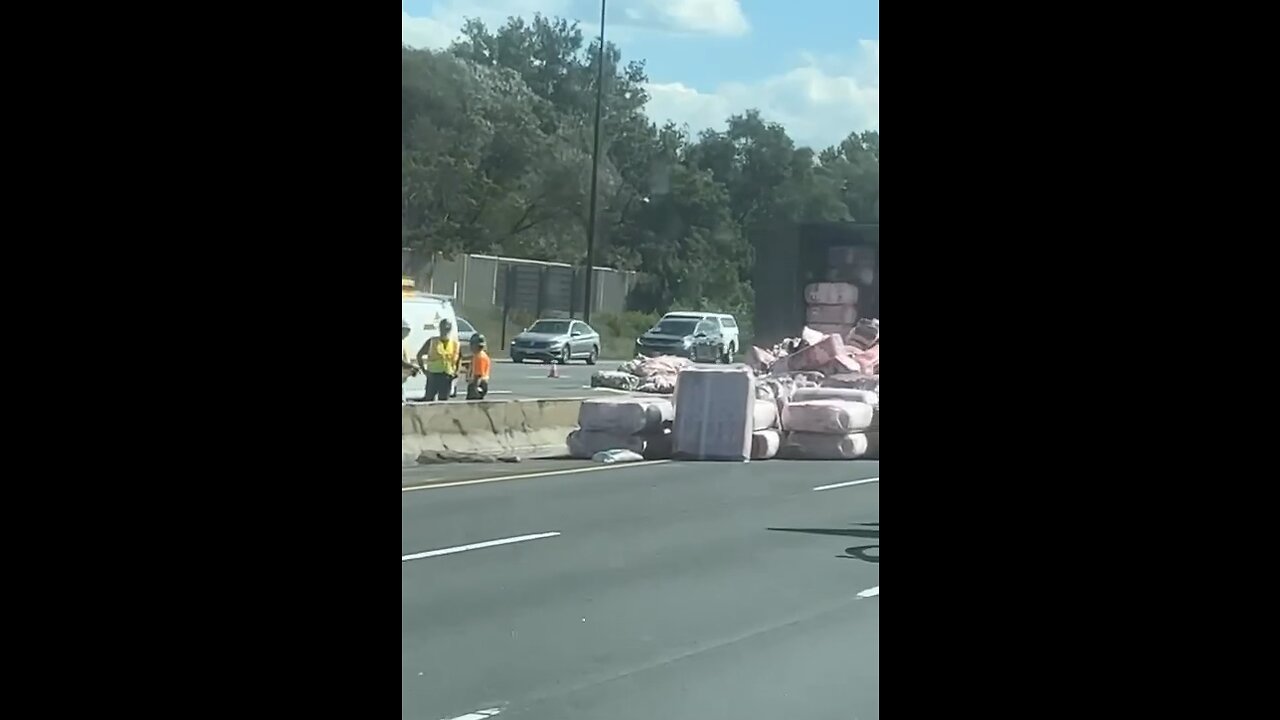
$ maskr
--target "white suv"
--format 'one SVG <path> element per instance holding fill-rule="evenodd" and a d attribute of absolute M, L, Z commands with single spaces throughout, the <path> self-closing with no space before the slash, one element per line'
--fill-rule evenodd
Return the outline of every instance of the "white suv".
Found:
<path fill-rule="evenodd" d="M 689 356 L 695 328 L 701 320 L 713 322 L 725 351 L 725 362 L 731 361 L 740 348 L 739 328 L 735 318 L 730 314 L 689 311 L 669 312 L 662 317 L 655 327 L 637 339 L 636 348 L 637 354 L 669 354 Z M 688 330 L 687 339 L 675 336 L 686 334 L 679 330 Z"/>

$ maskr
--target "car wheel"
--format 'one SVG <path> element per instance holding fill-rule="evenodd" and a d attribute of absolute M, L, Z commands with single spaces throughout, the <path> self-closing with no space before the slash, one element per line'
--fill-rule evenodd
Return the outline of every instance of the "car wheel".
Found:
<path fill-rule="evenodd" d="M 723 352 L 723 356 L 721 360 L 722 363 L 727 364 L 732 363 L 732 357 L 734 349 L 732 346 L 726 346 Z"/>
<path fill-rule="evenodd" d="M 523 356 L 512 354 L 511 358 L 514 363 L 521 364 L 525 361 Z"/>
<path fill-rule="evenodd" d="M 559 363 L 565 365 L 569 364 L 571 357 L 570 349 L 567 344 L 562 351 L 560 356 L 558 360 Z"/>
<path fill-rule="evenodd" d="M 586 360 L 587 365 L 595 365 L 599 354 L 598 348 L 593 346 L 591 351 Z"/>

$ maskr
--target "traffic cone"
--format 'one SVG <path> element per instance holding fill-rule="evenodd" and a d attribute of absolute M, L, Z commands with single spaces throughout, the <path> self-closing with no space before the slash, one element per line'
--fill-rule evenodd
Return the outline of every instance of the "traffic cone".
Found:
<path fill-rule="evenodd" d="M 559 366 L 553 362 L 550 366 L 550 368 L 547 378 L 559 378 L 560 376 L 558 369 Z"/>

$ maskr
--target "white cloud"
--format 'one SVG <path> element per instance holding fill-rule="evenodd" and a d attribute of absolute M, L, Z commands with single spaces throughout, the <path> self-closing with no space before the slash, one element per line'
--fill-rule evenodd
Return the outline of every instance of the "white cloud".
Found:
<path fill-rule="evenodd" d="M 738 0 L 616 0 L 608 6 L 608 38 L 615 42 L 630 36 L 629 29 L 655 29 L 671 33 L 726 36 L 741 36 L 751 29 Z M 572 17 L 575 11 L 589 7 L 573 0 L 440 0 L 432 6 L 430 15 L 412 15 L 402 9 L 402 42 L 408 46 L 435 49 L 447 47 L 458 36 L 466 18 L 478 18 L 491 29 L 501 27 L 511 15 L 530 21 L 535 13 L 551 16 Z M 599 6 L 591 3 L 585 18 L 581 18 L 586 36 L 593 37 L 597 26 Z"/>
<path fill-rule="evenodd" d="M 522 17 L 528 22 L 539 12 L 546 16 L 566 16 L 570 0 L 443 0 L 434 4 L 430 16 L 414 16 L 402 10 L 402 42 L 412 47 L 434 49 L 443 49 L 459 37 L 465 21 L 469 18 L 479 19 L 493 31 L 505 23 L 510 16 Z"/>
<path fill-rule="evenodd" d="M 862 40 L 856 57 L 850 58 L 804 56 L 801 65 L 785 73 L 749 83 L 727 83 L 710 92 L 700 92 L 679 82 L 652 83 L 647 87 L 652 98 L 645 108 L 650 117 L 660 123 L 670 119 L 680 124 L 687 124 L 694 133 L 707 128 L 722 130 L 727 116 L 757 107 L 766 120 L 781 123 L 798 145 L 808 145 L 816 150 L 837 143 L 853 131 L 878 130 L 879 73 L 878 40 Z"/>
<path fill-rule="evenodd" d="M 627 7 L 624 13 L 630 20 L 645 24 L 652 24 L 667 29 L 684 32 L 729 36 L 738 36 L 748 33 L 750 27 L 738 0 L 636 0 L 634 4 Z"/>
<path fill-rule="evenodd" d="M 402 43 L 411 47 L 436 49 L 448 46 L 459 33 L 460 26 L 446 25 L 431 17 L 414 17 L 402 11 Z"/>

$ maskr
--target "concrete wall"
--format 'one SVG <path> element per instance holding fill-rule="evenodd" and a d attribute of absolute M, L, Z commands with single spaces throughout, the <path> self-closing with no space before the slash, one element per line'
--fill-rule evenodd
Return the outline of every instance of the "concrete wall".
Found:
<path fill-rule="evenodd" d="M 569 433 L 576 428 L 581 398 L 571 399 L 553 399 L 492 401 L 457 401 L 402 406 L 402 462 L 407 465 L 414 464 L 423 453 L 432 454 L 462 453 L 492 457 L 517 456 L 524 458 L 566 456 L 568 451 L 565 441 Z"/>

